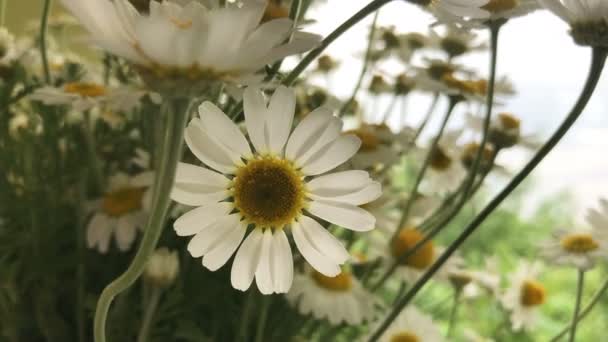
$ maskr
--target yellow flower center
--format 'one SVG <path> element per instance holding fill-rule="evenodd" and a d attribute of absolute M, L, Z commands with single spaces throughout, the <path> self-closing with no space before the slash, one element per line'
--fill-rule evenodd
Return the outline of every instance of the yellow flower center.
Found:
<path fill-rule="evenodd" d="M 398 258 L 413 247 L 424 238 L 424 235 L 415 228 L 403 228 L 400 232 L 396 239 L 392 242 L 392 252 L 394 257 Z M 415 253 L 404 260 L 402 264 L 414 268 L 422 270 L 430 266 L 434 262 L 435 249 L 432 241 L 428 241 L 421 246 Z"/>
<path fill-rule="evenodd" d="M 465 42 L 459 39 L 447 37 L 442 39 L 440 43 L 442 49 L 446 52 L 451 56 L 459 56 L 467 52 L 468 46 Z"/>
<path fill-rule="evenodd" d="M 498 119 L 502 127 L 509 130 L 515 130 L 520 128 L 520 119 L 514 116 L 513 114 L 504 112 L 505 113 L 499 113 L 498 115 Z"/>
<path fill-rule="evenodd" d="M 420 342 L 421 340 L 417 335 L 409 331 L 404 331 L 391 336 L 390 341 L 391 342 Z"/>
<path fill-rule="evenodd" d="M 276 157 L 267 156 L 248 161 L 246 165 L 239 168 L 233 181 L 233 188 L 234 204 L 248 222 L 260 227 L 271 227 L 279 229 L 292 222 L 301 212 L 305 204 L 305 189 L 302 175 L 290 162 Z"/>
<path fill-rule="evenodd" d="M 526 280 L 523 284 L 521 288 L 520 297 L 520 302 L 522 306 L 528 307 L 537 306 L 543 304 L 545 300 L 546 296 L 546 291 L 544 286 L 539 282 L 535 280 Z"/>
<path fill-rule="evenodd" d="M 475 142 L 469 143 L 464 146 L 461 158 L 461 160 L 465 167 L 469 168 L 473 166 L 479 149 L 480 149 L 480 144 Z M 490 144 L 486 144 L 483 151 L 481 155 L 481 159 L 480 164 L 481 170 L 488 170 L 488 168 L 492 167 L 494 155 L 494 149 Z"/>
<path fill-rule="evenodd" d="M 65 84 L 63 88 L 66 93 L 75 94 L 85 97 L 97 97 L 102 96 L 106 94 L 106 90 L 103 86 L 91 83 L 72 82 Z"/>
<path fill-rule="evenodd" d="M 447 73 L 443 75 L 442 80 L 448 87 L 455 89 L 463 93 L 474 94 L 478 92 L 477 85 L 475 81 L 471 81 L 463 80 L 457 78 L 451 73 Z"/>
<path fill-rule="evenodd" d="M 193 23 L 191 19 L 183 20 L 178 18 L 172 17 L 171 16 L 170 21 L 178 28 L 184 30 L 191 28 Z"/>
<path fill-rule="evenodd" d="M 440 146 L 436 146 L 436 147 L 432 152 L 430 158 L 430 167 L 437 171 L 445 171 L 451 166 L 452 160 L 447 154 Z"/>
<path fill-rule="evenodd" d="M 421 34 L 416 32 L 412 32 L 407 35 L 407 42 L 410 48 L 414 50 L 422 48 L 425 46 L 425 40 L 426 40 L 425 36 Z"/>
<path fill-rule="evenodd" d="M 455 71 L 454 67 L 446 63 L 442 63 L 436 62 L 437 63 L 433 63 L 427 68 L 427 72 L 430 77 L 436 80 L 441 80 L 445 75 L 450 74 Z"/>
<path fill-rule="evenodd" d="M 328 277 L 316 271 L 313 271 L 312 276 L 314 280 L 319 286 L 332 291 L 343 292 L 348 291 L 352 286 L 352 275 L 347 272 L 343 272 L 334 277 Z"/>
<path fill-rule="evenodd" d="M 582 254 L 590 252 L 595 250 L 599 248 L 599 245 L 595 239 L 590 234 L 586 233 L 575 233 L 564 236 L 561 240 L 560 244 L 563 249 L 571 253 Z"/>
<path fill-rule="evenodd" d="M 398 48 L 400 44 L 399 39 L 392 29 L 388 29 L 390 30 L 384 30 L 381 35 L 381 39 L 384 41 L 385 47 L 385 48 L 389 49 Z"/>
<path fill-rule="evenodd" d="M 407 94 L 413 89 L 414 85 L 414 83 L 411 78 L 410 78 L 405 74 L 401 74 L 396 78 L 395 90 L 397 94 Z"/>
<path fill-rule="evenodd" d="M 515 8 L 519 5 L 519 1 L 517 0 L 490 0 L 487 4 L 481 7 L 483 9 L 488 11 L 492 13 L 496 13 L 511 10 Z"/>
<path fill-rule="evenodd" d="M 317 61 L 318 69 L 325 72 L 331 71 L 337 67 L 337 62 L 334 60 L 328 55 L 324 55 L 320 57 L 319 57 Z"/>
<path fill-rule="evenodd" d="M 117 217 L 142 209 L 142 199 L 145 189 L 138 187 L 126 187 L 106 194 L 102 200 L 101 208 L 103 212 L 107 214 L 108 216 Z"/>
<path fill-rule="evenodd" d="M 384 91 L 388 89 L 389 85 L 381 75 L 374 75 L 371 81 L 370 86 L 370 90 L 375 93 L 379 93 Z"/>

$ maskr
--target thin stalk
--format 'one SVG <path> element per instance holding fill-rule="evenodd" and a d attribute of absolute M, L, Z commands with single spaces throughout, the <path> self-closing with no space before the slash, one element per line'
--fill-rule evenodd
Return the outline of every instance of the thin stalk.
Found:
<path fill-rule="evenodd" d="M 164 131 L 159 158 L 160 162 L 156 171 L 156 175 L 153 187 L 153 194 L 151 214 L 148 219 L 141 242 L 135 256 L 127 270 L 104 289 L 99 298 L 95 314 L 94 327 L 95 342 L 106 342 L 105 327 L 109 309 L 115 297 L 133 284 L 143 272 L 146 263 L 155 249 L 164 227 L 170 200 L 169 195 L 173 186 L 178 161 L 181 159 L 184 129 L 190 108 L 186 109 L 183 100 L 173 99 L 166 101 L 163 105 Z"/>
<path fill-rule="evenodd" d="M 148 304 L 145 310 L 144 315 L 141 326 L 139 331 L 138 336 L 137 342 L 144 342 L 148 341 L 149 332 L 152 325 L 153 319 L 157 309 L 160 299 L 162 291 L 158 286 L 154 286 L 152 290 Z"/>
<path fill-rule="evenodd" d="M 576 322 L 579 323 L 592 311 L 595 306 L 606 293 L 608 290 L 608 279 L 606 279 L 600 288 L 594 295 L 590 301 L 580 312 L 576 319 Z M 569 325 L 564 328 L 554 337 L 549 342 L 556 342 L 564 336 L 570 331 L 571 326 L 573 322 L 572 321 Z"/>
<path fill-rule="evenodd" d="M 241 322 L 238 333 L 235 337 L 236 337 L 235 341 L 239 342 L 240 341 L 247 341 L 248 337 L 248 332 L 249 322 L 251 314 L 251 308 L 252 308 L 255 295 L 255 290 L 250 289 L 246 296 L 245 303 L 241 315 Z"/>
<path fill-rule="evenodd" d="M 418 139 L 422 132 L 425 128 L 428 123 L 434 112 L 439 99 L 439 93 L 435 93 L 432 100 L 431 104 L 418 128 L 414 137 L 414 142 Z"/>
<path fill-rule="evenodd" d="M 287 76 L 282 83 L 287 86 L 291 85 L 302 72 L 334 41 L 354 25 L 392 0 L 374 0 L 367 5 L 343 23 L 326 37 L 317 48 L 309 52 L 291 72 Z"/>
<path fill-rule="evenodd" d="M 461 294 L 462 292 L 459 288 L 455 293 L 453 297 L 453 302 L 452 307 L 450 313 L 448 326 L 446 336 L 447 334 L 447 336 L 449 340 L 452 336 L 453 331 L 456 325 L 458 308 L 459 308 L 461 301 Z"/>
<path fill-rule="evenodd" d="M 377 21 L 379 16 L 379 11 L 377 11 L 374 16 L 371 27 L 367 45 L 366 52 L 364 57 L 362 69 L 360 73 L 354 89 L 350 97 L 343 105 L 340 109 L 338 116 L 344 115 L 346 109 L 356 98 L 357 94 L 360 89 L 362 85 L 363 80 L 368 68 L 370 59 L 373 42 L 373 37 L 374 37 L 377 25 Z"/>
<path fill-rule="evenodd" d="M 51 84 L 51 77 L 47 54 L 46 39 L 48 18 L 50 11 L 51 4 L 51 0 L 45 0 L 44 3 L 42 15 L 41 20 L 39 38 L 39 45 L 42 62 L 45 82 L 47 84 Z"/>
<path fill-rule="evenodd" d="M 78 200 L 76 204 L 79 208 L 77 217 L 78 223 L 76 227 L 76 232 L 75 236 L 76 240 L 77 261 L 76 272 L 76 306 L 75 310 L 76 314 L 76 327 L 78 339 L 79 342 L 85 342 L 86 337 L 85 312 L 85 283 L 86 279 L 85 266 L 85 241 L 84 232 L 86 228 L 86 212 L 84 205 L 86 202 L 86 185 L 87 181 L 86 170 L 84 168 L 82 178 L 78 185 Z"/>
<path fill-rule="evenodd" d="M 104 191 L 104 181 L 97 153 L 96 145 L 97 145 L 92 125 L 93 125 L 89 112 L 84 113 L 84 119 L 82 123 L 82 128 L 81 128 L 86 150 L 87 151 L 89 174 L 93 182 L 94 187 L 93 191 L 95 195 L 97 195 Z"/>
<path fill-rule="evenodd" d="M 438 133 L 433 140 L 422 166 L 421 170 L 419 172 L 411 191 L 396 230 L 392 238 L 393 241 L 398 234 L 401 227 L 406 223 L 418 192 L 419 187 L 430 165 L 435 151 L 437 147 L 453 111 L 458 102 L 458 101 L 450 97 L 450 102 Z"/>
<path fill-rule="evenodd" d="M 569 342 L 575 342 L 576 331 L 578 323 L 577 317 L 578 317 L 580 310 L 584 286 L 584 282 L 585 270 L 579 270 L 578 273 L 577 290 L 575 306 L 573 314 L 572 323 L 571 321 L 570 329 Z"/>
<path fill-rule="evenodd" d="M 399 97 L 400 96 L 395 95 L 386 109 L 382 117 L 381 123 L 386 123 L 390 116 L 390 115 L 393 111 Z"/>
<path fill-rule="evenodd" d="M 0 27 L 4 27 L 5 26 L 6 8 L 6 4 L 7 0 L 0 0 Z"/>
<path fill-rule="evenodd" d="M 260 314 L 258 320 L 255 341 L 258 342 L 264 342 L 264 335 L 266 323 L 271 302 L 271 296 L 263 296 L 262 301 L 262 305 Z"/>
<path fill-rule="evenodd" d="M 480 213 L 463 231 L 457 238 L 436 261 L 419 279 L 393 309 L 384 321 L 369 339 L 370 342 L 377 341 L 399 314 L 410 302 L 438 270 L 453 254 L 477 229 L 484 220 L 500 205 L 502 201 L 514 191 L 518 186 L 536 167 L 558 143 L 576 121 L 586 106 L 594 91 L 600 78 L 606 60 L 607 50 L 599 48 L 594 48 L 592 52 L 592 59 L 588 77 L 580 96 L 575 105 L 565 120 L 551 137 L 541 148 L 531 160 L 513 179 Z"/>

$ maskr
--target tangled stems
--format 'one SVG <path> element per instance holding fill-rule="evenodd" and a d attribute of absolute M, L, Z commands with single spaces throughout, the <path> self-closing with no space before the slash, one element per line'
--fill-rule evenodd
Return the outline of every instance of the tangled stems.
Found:
<path fill-rule="evenodd" d="M 577 315 L 576 320 L 566 327 L 550 340 L 550 342 L 556 342 L 564 336 L 570 329 L 572 324 L 578 323 L 582 320 L 592 311 L 595 306 L 603 296 L 608 290 L 608 278 L 594 295 L 590 302 L 581 310 L 580 309 L 580 314 Z"/>
<path fill-rule="evenodd" d="M 189 109 L 187 102 L 182 99 L 171 99 L 164 102 L 162 111 L 165 129 L 160 148 L 159 161 L 153 188 L 153 196 L 150 216 L 146 225 L 141 243 L 133 260 L 127 270 L 104 289 L 99 298 L 95 314 L 94 327 L 95 342 L 106 342 L 105 327 L 110 305 L 115 297 L 134 283 L 142 273 L 149 258 L 155 249 L 163 228 L 170 201 L 169 195 L 173 186 L 177 165 L 182 151 L 184 127 L 188 117 Z"/>
<path fill-rule="evenodd" d="M 564 121 L 550 138 L 530 161 L 512 180 L 480 213 L 463 231 L 456 239 L 427 271 L 421 277 L 398 303 L 369 339 L 370 342 L 377 341 L 399 314 L 409 303 L 439 269 L 452 255 L 477 229 L 484 220 L 500 205 L 502 201 L 512 193 L 517 187 L 536 167 L 558 143 L 576 121 L 586 106 L 592 95 L 597 85 L 604 67 L 608 50 L 601 48 L 593 48 L 591 65 L 586 83 L 574 107 Z"/>
<path fill-rule="evenodd" d="M 377 20 L 379 15 L 379 11 L 377 11 L 373 19 L 372 25 L 370 30 L 368 42 L 361 72 L 351 96 L 343 105 L 340 109 L 338 116 L 342 116 L 345 112 L 348 107 L 351 106 L 356 97 L 357 94 L 361 87 L 364 77 L 367 72 L 368 67 L 371 56 L 371 52 L 373 43 L 373 37 L 374 37 L 377 25 Z"/>
<path fill-rule="evenodd" d="M 575 306 L 573 314 L 572 322 L 570 326 L 569 342 L 574 342 L 575 340 L 576 330 L 578 321 L 577 320 L 578 315 L 579 315 L 582 296 L 584 285 L 584 280 L 585 270 L 579 270 L 578 273 L 577 290 Z"/>
<path fill-rule="evenodd" d="M 291 72 L 285 78 L 282 83 L 283 85 L 290 86 L 303 71 L 334 41 L 354 25 L 392 0 L 374 0 L 367 5 L 343 23 L 326 37 L 317 48 L 309 52 Z"/>
<path fill-rule="evenodd" d="M 41 19 L 39 39 L 39 44 L 41 56 L 45 81 L 46 85 L 51 83 L 51 77 L 50 72 L 47 55 L 46 41 L 47 27 L 48 19 L 50 11 L 51 4 L 51 0 L 45 0 Z"/>

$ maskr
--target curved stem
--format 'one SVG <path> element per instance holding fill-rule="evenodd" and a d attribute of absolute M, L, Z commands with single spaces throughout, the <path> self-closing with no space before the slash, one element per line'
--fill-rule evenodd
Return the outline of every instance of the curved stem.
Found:
<path fill-rule="evenodd" d="M 368 68 L 371 57 L 371 52 L 373 43 L 373 39 L 377 26 L 377 22 L 379 15 L 379 11 L 377 11 L 374 16 L 371 27 L 369 35 L 368 42 L 361 72 L 351 95 L 349 99 L 344 103 L 340 109 L 338 116 L 342 116 L 345 112 L 346 108 L 348 108 L 356 98 L 357 94 L 361 87 L 364 78 Z"/>
<path fill-rule="evenodd" d="M 374 0 L 367 5 L 343 23 L 326 37 L 320 44 L 320 46 L 309 52 L 291 72 L 287 76 L 282 83 L 287 86 L 291 85 L 300 74 L 325 50 L 328 46 L 345 32 L 360 21 L 392 0 Z"/>
<path fill-rule="evenodd" d="M 533 158 L 514 178 L 480 213 L 463 231 L 429 269 L 412 287 L 393 309 L 382 324 L 378 328 L 370 338 L 369 341 L 377 341 L 384 332 L 399 314 L 409 303 L 428 281 L 438 270 L 452 255 L 477 229 L 480 225 L 500 204 L 504 199 L 514 191 L 517 187 L 535 168 L 557 144 L 578 118 L 586 106 L 597 85 L 606 61 L 607 50 L 599 48 L 593 48 L 591 65 L 587 81 L 580 96 L 571 112 L 560 126 L 547 142 L 541 148 Z"/>
<path fill-rule="evenodd" d="M 152 325 L 154 315 L 158 306 L 160 299 L 161 293 L 161 289 L 155 286 L 152 290 L 148 304 L 146 307 L 140 330 L 138 336 L 137 342 L 144 342 L 148 341 L 149 332 Z"/>
<path fill-rule="evenodd" d="M 578 273 L 577 290 L 575 306 L 573 314 L 572 322 L 570 326 L 569 342 L 575 342 L 576 329 L 578 324 L 577 318 L 579 314 L 584 286 L 584 280 L 585 270 L 579 270 Z"/>
<path fill-rule="evenodd" d="M 51 76 L 48 61 L 47 54 L 46 39 L 48 18 L 50 11 L 51 4 L 51 0 L 45 0 L 41 19 L 39 39 L 39 44 L 41 57 L 45 81 L 46 85 L 51 83 Z"/>
<path fill-rule="evenodd" d="M 151 214 L 147 222 L 143 237 L 136 254 L 128 269 L 103 290 L 97 304 L 94 323 L 94 332 L 95 342 L 106 342 L 105 328 L 109 307 L 116 296 L 134 283 L 142 273 L 149 257 L 155 249 L 163 229 L 170 201 L 169 195 L 173 186 L 178 161 L 181 157 L 184 129 L 189 110 L 186 110 L 185 101 L 175 99 L 166 101 L 163 105 L 163 112 L 166 123 L 159 158 L 160 162 L 157 169 L 153 189 L 153 194 Z"/>
<path fill-rule="evenodd" d="M 579 315 L 577 316 L 576 321 L 578 323 L 586 317 L 593 309 L 606 292 L 608 292 L 608 279 L 606 279 L 598 291 L 594 295 L 588 304 L 581 310 Z M 574 322 L 572 322 L 564 328 L 554 337 L 549 342 L 556 342 L 560 339 L 567 334 L 571 327 Z"/>

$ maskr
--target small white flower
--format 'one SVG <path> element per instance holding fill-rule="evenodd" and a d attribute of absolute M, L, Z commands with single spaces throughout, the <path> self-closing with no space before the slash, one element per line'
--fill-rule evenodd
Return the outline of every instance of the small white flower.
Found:
<path fill-rule="evenodd" d="M 537 0 L 540 4 L 551 11 L 571 26 L 571 33 L 575 41 L 581 45 L 599 46 L 608 47 L 608 2 L 601 0 Z"/>
<path fill-rule="evenodd" d="M 441 11 L 432 11 L 440 21 L 450 23 L 456 23 L 468 28 L 484 28 L 488 22 L 502 20 L 506 20 L 526 15 L 540 8 L 537 0 L 488 0 L 478 8 L 485 14 L 476 17 L 471 15 L 467 16 L 465 12 L 459 17 Z"/>
<path fill-rule="evenodd" d="M 176 251 L 170 251 L 165 247 L 161 247 L 154 252 L 150 257 L 145 267 L 144 274 L 144 278 L 156 286 L 163 288 L 167 287 L 173 283 L 179 272 L 179 259 Z"/>
<path fill-rule="evenodd" d="M 399 314 L 399 315 L 382 335 L 379 340 L 381 342 L 408 341 L 438 342 L 445 341 L 438 326 L 435 324 L 430 316 L 422 312 L 413 306 L 409 306 Z"/>
<path fill-rule="evenodd" d="M 513 330 L 518 331 L 522 329 L 529 330 L 536 324 L 539 306 L 545 302 L 546 298 L 546 290 L 543 284 L 538 281 L 538 276 L 540 272 L 540 264 L 536 262 L 532 263 L 522 261 L 515 272 L 510 277 L 510 286 L 502 296 L 501 301 L 504 307 L 508 309 L 511 313 L 510 318 Z"/>
<path fill-rule="evenodd" d="M 433 30 L 430 31 L 430 35 L 431 43 L 433 46 L 442 50 L 451 58 L 463 55 L 471 52 L 487 50 L 487 44 L 478 42 L 478 35 L 470 30 L 468 30 L 457 26 L 453 24 L 446 24 L 444 33 L 440 34 Z"/>
<path fill-rule="evenodd" d="M 606 240 L 608 239 L 608 200 L 602 197 L 599 201 L 599 209 L 592 208 L 588 210 L 586 218 L 588 222 L 598 234 L 601 234 L 601 239 Z"/>
<path fill-rule="evenodd" d="M 9 134 L 15 139 L 19 139 L 23 133 L 27 133 L 32 134 L 37 136 L 43 133 L 43 128 L 42 119 L 40 116 L 33 114 L 28 114 L 19 110 L 15 115 L 12 116 L 8 123 L 9 129 Z"/>
<path fill-rule="evenodd" d="M 517 145 L 532 150 L 539 148 L 542 145 L 538 138 L 535 134 L 521 134 L 521 120 L 511 113 L 505 112 L 495 114 L 491 123 L 488 139 L 489 142 L 500 148 L 509 148 Z M 465 118 L 468 126 L 478 133 L 482 133 L 484 118 L 468 113 Z"/>
<path fill-rule="evenodd" d="M 0 27 L 0 65 L 8 65 L 17 58 L 17 51 L 14 36 L 4 27 Z"/>
<path fill-rule="evenodd" d="M 604 259 L 608 258 L 608 242 L 601 238 L 596 230 L 592 229 L 586 230 L 576 230 L 572 231 L 564 230 L 558 230 L 553 233 L 553 237 L 549 240 L 540 245 L 542 256 L 549 262 L 557 265 L 570 266 L 583 270 L 588 270 L 594 267 L 598 259 Z"/>
<path fill-rule="evenodd" d="M 290 304 L 297 307 L 298 311 L 304 315 L 310 314 L 317 319 L 326 319 L 333 325 L 338 325 L 343 322 L 352 325 L 361 324 L 374 318 L 376 314 L 375 307 L 377 301 L 373 295 L 365 290 L 359 281 L 350 272 L 345 271 L 334 277 L 328 277 L 313 270 L 302 274 L 295 275 L 292 289 L 286 295 Z"/>
<path fill-rule="evenodd" d="M 200 118 L 193 119 L 186 129 L 185 140 L 191 152 L 209 168 L 179 163 L 172 198 L 179 203 L 198 207 L 179 218 L 173 225 L 179 236 L 194 236 L 187 247 L 193 257 L 203 257 L 202 264 L 213 272 L 225 264 L 238 248 L 233 264 L 231 280 L 234 288 L 247 291 L 255 277 L 258 288 L 264 294 L 288 292 L 294 275 L 291 249 L 285 231 L 291 231 L 298 249 L 312 267 L 328 277 L 340 274 L 340 266 L 350 257 L 342 244 L 311 216 L 321 219 L 354 231 L 369 231 L 375 227 L 375 218 L 359 206 L 374 200 L 381 195 L 381 185 L 369 178 L 368 172 L 351 170 L 322 175 L 347 161 L 360 148 L 360 141 L 355 135 L 341 135 L 342 121 L 325 108 L 319 108 L 304 117 L 297 127 L 291 131 L 295 108 L 295 95 L 292 89 L 278 87 L 267 105 L 262 92 L 248 87 L 244 94 L 244 111 L 248 140 L 234 123 L 218 107 L 207 101 L 199 107 Z M 249 226 L 253 229 L 239 248 Z"/>
<path fill-rule="evenodd" d="M 119 173 L 111 177 L 109 181 L 109 188 L 102 198 L 94 203 L 96 211 L 87 227 L 87 246 L 92 249 L 96 249 L 101 253 L 105 254 L 109 249 L 111 240 L 113 235 L 119 251 L 127 251 L 131 246 L 137 236 L 137 229 L 143 229 L 148 215 L 151 192 L 149 188 L 153 182 L 153 174 L 149 172 L 144 172 L 133 177 L 127 175 L 123 173 Z"/>
<path fill-rule="evenodd" d="M 354 168 L 361 169 L 370 169 L 390 167 L 411 147 L 415 133 L 412 129 L 407 127 L 403 129 L 398 133 L 393 133 L 387 125 L 383 124 L 362 124 L 354 129 L 346 131 L 345 133 L 356 135 L 361 141 L 361 147 L 357 153 L 350 162 Z"/>
<path fill-rule="evenodd" d="M 421 186 L 425 193 L 436 194 L 440 194 L 454 190 L 461 184 L 466 175 L 466 171 L 462 164 L 460 159 L 462 148 L 457 142 L 463 132 L 460 130 L 453 130 L 443 134 L 434 150 L 431 152 L 431 147 L 415 149 L 414 156 L 420 160 L 424 160 L 430 152 L 431 157 L 424 181 Z"/>
<path fill-rule="evenodd" d="M 250 76 L 264 66 L 289 55 L 304 52 L 315 46 L 320 40 L 319 36 L 298 31 L 292 32 L 293 21 L 286 18 L 273 20 L 260 24 L 266 5 L 266 1 L 256 0 L 245 1 L 241 4 L 228 3 L 226 7 L 207 7 L 199 1 L 183 1 L 179 4 L 172 1 L 150 1 L 149 14 L 139 13 L 128 0 L 62 0 L 64 6 L 76 16 L 90 33 L 94 42 L 107 51 L 124 58 L 160 78 L 187 77 L 190 82 L 203 79 L 233 81 Z"/>

